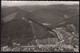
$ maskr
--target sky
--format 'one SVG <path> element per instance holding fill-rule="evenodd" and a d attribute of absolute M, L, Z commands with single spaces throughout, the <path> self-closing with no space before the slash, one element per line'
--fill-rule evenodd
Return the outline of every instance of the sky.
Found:
<path fill-rule="evenodd" d="M 1 1 L 1 5 L 4 6 L 18 6 L 27 5 L 25 6 L 30 5 L 49 5 L 54 4 L 52 5 L 57 4 L 63 4 L 68 5 L 79 4 L 79 1 Z"/>

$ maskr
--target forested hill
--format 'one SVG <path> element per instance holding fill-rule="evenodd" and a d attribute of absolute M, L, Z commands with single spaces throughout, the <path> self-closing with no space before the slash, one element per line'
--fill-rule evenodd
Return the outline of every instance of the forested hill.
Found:
<path fill-rule="evenodd" d="M 78 23 L 79 22 L 75 22 L 73 21 L 78 21 L 78 19 L 75 20 L 75 18 L 80 18 L 78 17 L 79 11 L 78 13 L 79 9 L 78 8 L 80 7 L 77 6 L 73 7 L 75 6 L 71 6 L 61 5 L 62 6 L 58 5 L 57 6 L 55 5 L 56 6 L 51 5 L 49 6 L 44 6 L 46 7 L 42 6 L 32 6 L 34 7 L 30 6 L 32 7 L 29 6 L 29 8 L 25 6 L 13 7 L 5 7 L 7 8 L 3 7 L 5 8 L 2 7 L 2 13 L 1 11 L 2 18 L 1 16 L 2 22 L 3 26 L 2 24 L 1 28 L 2 26 L 1 30 L 2 28 L 1 32 L 2 42 L 7 42 L 8 41 L 8 37 L 11 36 L 12 42 L 13 40 L 17 40 L 18 43 L 19 41 L 19 43 L 23 41 L 24 40 L 31 40 L 32 39 L 33 35 L 31 26 L 29 22 L 27 21 L 22 20 L 22 17 L 30 18 L 34 20 L 38 21 L 42 23 L 45 22 L 43 23 L 48 23 L 53 24 L 50 26 L 54 27 L 52 26 L 57 25 L 55 24 L 59 22 L 58 21 L 64 20 L 64 19 L 74 15 L 78 15 L 73 19 L 71 19 L 67 22 L 71 23 L 69 21 L 73 22 L 72 23 L 77 25 Z M 55 37 L 51 34 L 50 34 L 42 28 L 36 24 L 34 22 L 33 24 L 36 34 L 37 38 L 43 39 L 44 38 L 51 37 Z M 31 38 L 31 39 L 27 39 L 27 38 Z"/>

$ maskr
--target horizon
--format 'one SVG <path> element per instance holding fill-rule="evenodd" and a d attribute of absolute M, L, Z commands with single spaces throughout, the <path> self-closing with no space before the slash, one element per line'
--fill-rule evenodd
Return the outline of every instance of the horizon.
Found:
<path fill-rule="evenodd" d="M 30 6 L 41 5 L 41 6 L 54 5 L 62 4 L 67 5 L 77 5 L 75 4 L 79 5 L 79 2 L 77 1 L 73 2 L 75 1 L 1 1 L 1 6 L 24 6 L 22 5 Z"/>

